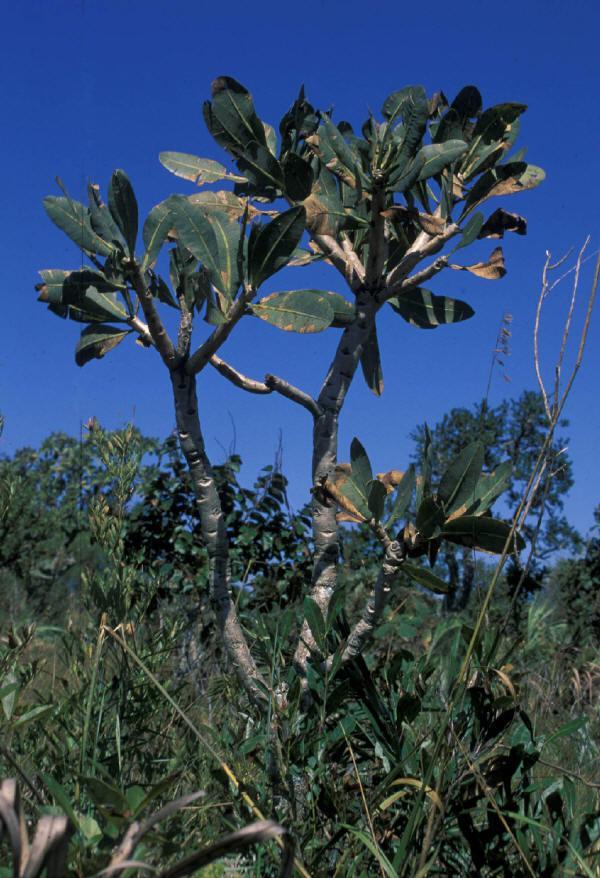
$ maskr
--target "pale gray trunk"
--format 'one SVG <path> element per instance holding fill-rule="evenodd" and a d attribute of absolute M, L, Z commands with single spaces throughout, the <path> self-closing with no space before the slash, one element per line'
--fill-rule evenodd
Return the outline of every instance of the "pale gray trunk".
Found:
<path fill-rule="evenodd" d="M 212 602 L 216 616 L 217 625 L 229 658 L 238 676 L 252 700 L 259 703 L 264 701 L 264 694 L 257 684 L 260 676 L 240 624 L 230 590 L 229 549 L 226 527 L 219 497 L 209 460 L 206 454 L 199 419 L 195 376 L 186 374 L 184 367 L 171 373 L 178 435 L 182 451 L 188 464 L 200 519 L 202 536 L 209 558 L 209 574 Z"/>

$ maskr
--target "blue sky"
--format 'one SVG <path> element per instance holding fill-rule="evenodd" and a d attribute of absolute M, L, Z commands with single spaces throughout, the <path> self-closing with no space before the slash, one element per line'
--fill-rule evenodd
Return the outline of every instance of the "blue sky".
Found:
<path fill-rule="evenodd" d="M 527 2 L 511 5 L 481 2 L 411 4 L 373 0 L 369 3 L 308 0 L 296 5 L 277 2 L 212 4 L 187 0 L 25 0 L 4 6 L 0 59 L 4 97 L 2 242 L 3 342 L 0 352 L 0 410 L 7 420 L 0 448 L 7 453 L 24 444 L 34 445 L 53 429 L 78 434 L 80 422 L 94 414 L 107 428 L 132 420 L 146 433 L 165 436 L 174 426 L 166 377 L 157 357 L 128 341 L 103 360 L 77 369 L 72 358 L 78 326 L 58 320 L 37 303 L 34 288 L 39 268 L 76 268 L 81 260 L 74 246 L 47 220 L 41 205 L 44 195 L 57 193 L 53 178 L 59 173 L 75 197 L 82 197 L 87 179 L 106 184 L 114 167 L 124 168 L 132 179 L 143 214 L 171 192 L 190 192 L 192 186 L 169 175 L 158 163 L 158 152 L 171 149 L 224 160 L 205 128 L 200 110 L 215 75 L 230 74 L 251 88 L 260 116 L 275 124 L 295 97 L 302 81 L 311 102 L 359 125 L 394 89 L 421 82 L 430 93 L 441 88 L 451 99 L 464 84 L 477 84 L 487 105 L 509 100 L 527 103 L 519 142 L 528 147 L 528 160 L 545 168 L 548 178 L 541 188 L 494 203 L 527 216 L 529 236 L 504 239 L 508 275 L 499 282 L 482 281 L 463 272 L 442 274 L 431 289 L 458 295 L 474 306 L 477 316 L 467 323 L 426 333 L 409 327 L 391 313 L 379 324 L 386 392 L 377 400 L 358 377 L 347 402 L 341 434 L 342 458 L 354 433 L 364 442 L 377 469 L 403 468 L 410 450 L 407 436 L 418 421 L 436 422 L 451 406 L 470 406 L 484 395 L 492 347 L 504 312 L 513 314 L 512 354 L 507 363 L 510 385 L 496 374 L 490 402 L 535 386 L 532 352 L 532 326 L 545 250 L 558 255 L 592 235 L 591 252 L 600 246 L 598 54 L 600 7 L 596 2 Z M 231 387 L 212 371 L 200 377 L 201 411 L 210 454 L 218 462 L 233 439 L 232 420 L 247 479 L 272 458 L 282 428 L 285 470 L 292 482 L 292 501 L 298 505 L 308 497 L 310 417 L 281 397 L 254 398 Z M 335 344 L 337 332 L 295 337 L 251 319 L 244 320 L 222 355 L 254 378 L 272 371 L 316 394 Z M 566 503 L 569 518 L 584 532 L 591 524 L 593 507 L 600 502 L 596 455 L 600 434 L 600 315 L 594 317 L 585 361 L 567 410 L 576 483 Z M 275 277 L 263 291 L 308 286 L 343 290 L 334 271 L 321 266 Z M 550 376 L 567 300 L 567 287 L 549 302 L 543 331 L 544 365 Z M 488 241 L 468 253 L 471 262 L 490 251 Z M 589 288 L 590 270 L 583 277 L 582 292 Z"/>

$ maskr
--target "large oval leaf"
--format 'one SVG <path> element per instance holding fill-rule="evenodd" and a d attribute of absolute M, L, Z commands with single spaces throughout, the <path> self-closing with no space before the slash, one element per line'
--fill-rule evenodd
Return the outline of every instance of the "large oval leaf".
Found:
<path fill-rule="evenodd" d="M 89 210 L 81 203 L 66 197 L 47 196 L 43 201 L 44 209 L 51 220 L 79 247 L 88 253 L 109 256 L 115 248 L 112 244 L 102 239 L 92 228 Z"/>
<path fill-rule="evenodd" d="M 142 234 L 143 241 L 146 248 L 142 263 L 142 272 L 153 266 L 166 239 L 169 231 L 173 226 L 172 199 L 168 198 L 153 207 L 145 221 Z"/>
<path fill-rule="evenodd" d="M 107 353 L 114 348 L 129 334 L 130 330 L 124 331 L 108 325 L 99 324 L 88 326 L 81 334 L 80 339 L 76 347 L 75 358 L 77 365 L 82 366 L 94 358 L 102 358 Z"/>
<path fill-rule="evenodd" d="M 111 177 L 108 194 L 108 204 L 110 212 L 121 232 L 127 244 L 130 255 L 134 256 L 138 227 L 138 204 L 131 183 L 123 170 L 118 169 L 113 172 Z"/>
<path fill-rule="evenodd" d="M 306 218 L 306 212 L 303 206 L 297 206 L 281 214 L 266 224 L 256 224 L 252 226 L 248 248 L 250 285 L 256 290 L 267 279 L 287 264 L 299 243 L 305 228 Z"/>
<path fill-rule="evenodd" d="M 397 521 L 405 516 L 408 510 L 416 484 L 415 465 L 411 464 L 404 474 L 397 488 L 395 497 L 389 517 L 385 524 L 386 528 L 391 528 Z"/>
<path fill-rule="evenodd" d="M 304 333 L 311 333 L 323 331 L 330 326 L 334 318 L 334 312 L 329 302 L 326 294 L 316 290 L 296 290 L 271 294 L 251 306 L 252 313 L 263 320 L 283 330 Z"/>
<path fill-rule="evenodd" d="M 421 148 L 418 155 L 422 160 L 422 164 L 417 179 L 422 181 L 439 174 L 442 170 L 462 156 L 466 151 L 468 147 L 464 141 L 460 140 L 448 140 L 443 143 L 427 145 Z"/>
<path fill-rule="evenodd" d="M 424 329 L 433 329 L 440 325 L 463 321 L 472 317 L 475 312 L 467 303 L 447 297 L 435 295 L 428 290 L 419 287 L 408 291 L 400 296 L 392 298 L 389 301 L 393 309 L 405 320 L 412 325 Z"/>
<path fill-rule="evenodd" d="M 481 474 L 484 458 L 484 447 L 480 441 L 474 441 L 461 451 L 448 467 L 441 478 L 438 490 L 438 498 L 442 501 L 447 516 L 457 509 L 472 495 Z"/>
<path fill-rule="evenodd" d="M 429 570 L 425 568 L 404 560 L 401 569 L 420 585 L 437 594 L 446 594 L 449 590 L 447 584 Z"/>
<path fill-rule="evenodd" d="M 267 147 L 265 129 L 255 111 L 251 94 L 247 89 L 233 78 L 223 76 L 214 80 L 212 84 L 213 101 L 204 104 L 204 116 L 208 129 L 217 142 L 236 157 L 243 153 L 250 142 L 255 141 Z"/>
<path fill-rule="evenodd" d="M 213 282 L 220 277 L 218 253 L 218 246 L 216 234 L 202 206 L 194 203 L 182 196 L 173 196 L 171 200 L 171 210 L 179 241 L 197 259 L 206 267 Z"/>
<path fill-rule="evenodd" d="M 505 522 L 484 516 L 468 515 L 453 519 L 444 524 L 442 535 L 444 539 L 452 542 L 497 554 L 502 553 L 511 531 L 511 526 Z M 519 534 L 515 534 L 508 551 L 521 551 L 525 546 L 525 542 Z"/>
<path fill-rule="evenodd" d="M 236 182 L 245 182 L 245 177 L 228 172 L 226 167 L 217 161 L 201 158 L 194 155 L 172 151 L 164 151 L 159 154 L 159 160 L 163 166 L 177 177 L 188 180 L 200 186 L 206 183 L 211 183 L 226 179 Z"/>
<path fill-rule="evenodd" d="M 252 184 L 257 187 L 264 187 L 282 191 L 284 184 L 283 171 L 278 161 L 268 148 L 263 145 L 252 141 L 246 148 L 238 160 L 238 166 Z"/>

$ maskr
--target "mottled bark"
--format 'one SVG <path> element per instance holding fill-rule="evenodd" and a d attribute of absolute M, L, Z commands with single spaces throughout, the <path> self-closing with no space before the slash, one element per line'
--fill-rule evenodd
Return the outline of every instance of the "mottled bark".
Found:
<path fill-rule="evenodd" d="M 314 423 L 312 472 L 313 484 L 317 486 L 324 480 L 332 475 L 337 462 L 338 428 L 340 412 L 360 360 L 361 355 L 374 323 L 376 307 L 372 294 L 363 287 L 356 295 L 356 319 L 344 330 L 335 355 L 317 400 L 319 411 Z M 337 581 L 337 566 L 339 554 L 338 526 L 335 506 L 325 505 L 317 492 L 313 495 L 312 512 L 315 556 L 311 588 L 311 595 L 325 616 Z M 310 653 L 317 648 L 308 625 L 304 621 L 294 659 L 297 670 L 302 678 L 306 678 L 306 666 Z"/>
<path fill-rule="evenodd" d="M 230 660 L 241 682 L 254 703 L 264 703 L 264 692 L 257 684 L 261 679 L 240 624 L 230 590 L 229 548 L 225 522 L 217 489 L 205 448 L 199 420 L 195 376 L 187 374 L 183 367 L 171 373 L 179 442 L 189 468 L 200 519 L 202 536 L 209 558 L 211 598 L 216 616 L 217 625 Z"/>

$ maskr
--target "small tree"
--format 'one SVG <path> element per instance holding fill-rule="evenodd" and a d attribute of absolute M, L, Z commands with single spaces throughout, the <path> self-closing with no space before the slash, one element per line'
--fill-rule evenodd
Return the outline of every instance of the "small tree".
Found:
<path fill-rule="evenodd" d="M 370 389 L 379 396 L 383 387 L 376 323 L 381 312 L 393 312 L 414 328 L 429 329 L 471 318 L 474 312 L 467 303 L 430 292 L 424 285 L 446 269 L 463 271 L 489 280 L 506 274 L 501 246 L 495 248 L 487 261 L 464 265 L 451 260 L 476 239 L 501 237 L 508 231 L 525 234 L 525 219 L 500 208 L 487 217 L 477 209 L 490 198 L 536 187 L 545 174 L 512 151 L 525 105 L 507 102 L 484 110 L 479 90 L 467 85 L 449 105 L 441 91 L 429 99 L 423 87 L 408 87 L 389 95 L 382 108 L 382 122 L 370 116 L 357 135 L 348 122 L 333 123 L 330 113 L 313 109 L 302 91 L 279 123 L 279 134 L 258 117 L 248 89 L 227 76 L 212 83 L 212 99 L 204 104 L 204 119 L 215 140 L 237 163 L 234 173 L 216 161 L 173 152 L 161 153 L 161 163 L 176 175 L 199 185 L 226 181 L 233 189 L 170 197 L 153 208 L 142 227 L 143 254 L 138 253 L 138 208 L 131 183 L 122 170 L 113 172 L 105 205 L 96 185 L 90 185 L 88 207 L 65 195 L 44 200 L 47 214 L 86 254 L 91 264 L 77 271 L 44 270 L 38 291 L 53 313 L 85 323 L 75 354 L 79 366 L 107 354 L 130 334 L 159 353 L 170 379 L 179 439 L 190 472 L 210 564 L 211 593 L 220 634 L 236 672 L 253 701 L 262 702 L 269 693 L 237 615 L 230 589 L 226 524 L 211 465 L 206 454 L 197 403 L 196 378 L 209 363 L 237 386 L 256 394 L 279 393 L 305 408 L 313 419 L 312 507 L 314 563 L 294 658 L 300 689 L 306 691 L 308 666 L 336 668 L 359 656 L 379 617 L 387 591 L 401 565 L 418 583 L 443 592 L 446 586 L 412 559 L 427 555 L 432 564 L 443 540 L 502 552 L 509 527 L 484 515 L 507 479 L 482 475 L 483 447 L 473 442 L 452 461 L 437 486 L 432 487 L 429 442 L 419 477 L 410 467 L 402 477 L 395 471 L 374 478 L 367 455 L 357 439 L 352 445 L 350 465 L 338 465 L 338 424 L 344 401 L 359 364 Z M 230 334 L 245 316 L 255 316 L 283 330 L 303 333 L 342 330 L 317 398 L 270 373 L 261 382 L 244 375 L 217 355 Z M 344 518 L 367 523 L 384 547 L 381 569 L 361 618 L 332 654 L 321 633 L 336 589 L 338 557 L 338 506 Z M 332 291 L 296 288 L 256 299 L 264 282 L 285 267 L 304 265 L 319 259 L 333 266 L 351 298 Z M 179 310 L 178 338 L 170 337 L 160 314 L 160 304 Z M 198 345 L 191 344 L 198 314 L 214 327 Z M 169 241 L 169 284 L 157 271 L 157 258 Z M 416 489 L 416 518 L 399 530 Z M 385 495 L 397 490 L 389 516 Z"/>

